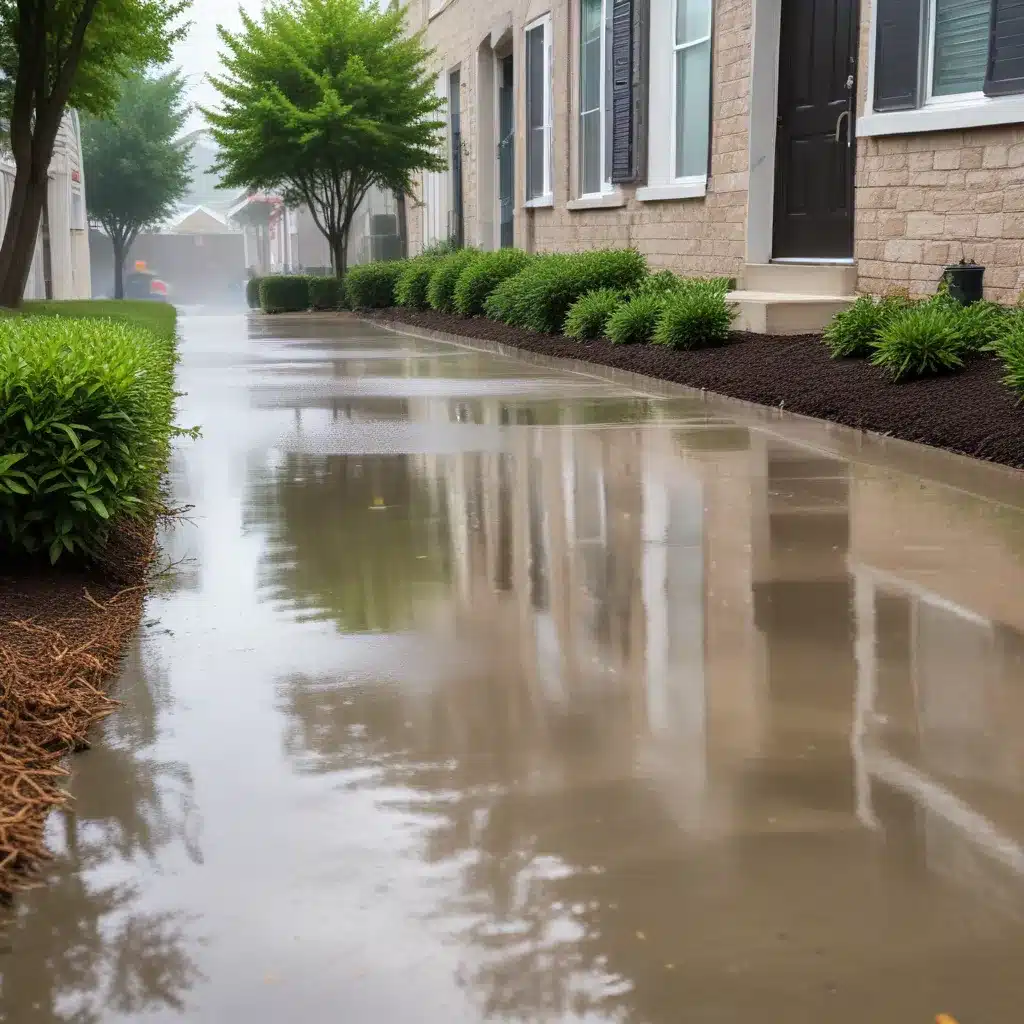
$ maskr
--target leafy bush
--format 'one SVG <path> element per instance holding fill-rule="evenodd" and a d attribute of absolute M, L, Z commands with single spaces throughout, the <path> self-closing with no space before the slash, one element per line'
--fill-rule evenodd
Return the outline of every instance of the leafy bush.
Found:
<path fill-rule="evenodd" d="M 879 339 L 881 329 L 893 318 L 909 308 L 909 303 L 898 297 L 883 298 L 880 302 L 869 296 L 860 296 L 850 307 L 835 314 L 823 333 L 823 340 L 832 358 L 865 357 L 872 353 L 874 345 Z"/>
<path fill-rule="evenodd" d="M 353 267 L 347 271 L 345 279 L 346 294 L 351 308 L 358 309 L 388 308 L 395 305 L 395 293 L 398 280 L 405 269 L 408 261 L 396 260 L 392 261 L 377 261 Z"/>
<path fill-rule="evenodd" d="M 998 303 L 982 300 L 965 307 L 947 298 L 947 301 L 953 308 L 959 332 L 961 344 L 965 352 L 977 352 L 996 344 L 1006 329 L 1009 315 L 1009 311 Z"/>
<path fill-rule="evenodd" d="M 1020 401 L 1024 401 L 1024 314 L 1014 313 L 1006 318 L 1003 331 L 998 340 L 990 345 L 990 349 L 996 351 L 1003 361 L 1006 371 L 1002 381 L 1015 392 Z"/>
<path fill-rule="evenodd" d="M 616 344 L 641 344 L 651 340 L 665 301 L 662 296 L 641 294 L 634 297 L 619 307 L 610 317 L 606 326 L 606 333 L 610 341 Z"/>
<path fill-rule="evenodd" d="M 258 277 L 252 277 L 247 280 L 246 289 L 246 300 L 248 308 L 252 309 L 256 309 L 260 307 L 260 287 L 262 278 Z"/>
<path fill-rule="evenodd" d="M 395 288 L 396 305 L 416 309 L 426 308 L 428 304 L 428 290 L 432 274 L 440 258 L 432 254 L 425 254 L 407 261 L 404 269 L 398 279 Z"/>
<path fill-rule="evenodd" d="M 717 282 L 709 281 L 700 286 L 689 286 L 661 298 L 662 307 L 652 337 L 654 343 L 681 349 L 690 349 L 725 344 L 737 311 L 726 299 L 726 290 Z"/>
<path fill-rule="evenodd" d="M 581 340 L 602 337 L 605 333 L 605 327 L 609 318 L 623 301 L 621 293 L 613 289 L 600 289 L 588 293 L 577 300 L 570 308 L 566 318 L 563 331 L 565 335 Z"/>
<path fill-rule="evenodd" d="M 956 311 L 946 303 L 928 302 L 908 309 L 888 320 L 879 331 L 879 339 L 872 345 L 875 351 L 871 362 L 885 370 L 894 381 L 951 371 L 962 367 L 963 344 Z"/>
<path fill-rule="evenodd" d="M 123 517 L 141 517 L 158 508 L 160 483 L 169 453 L 172 430 L 175 350 L 173 336 L 161 336 L 140 326 L 112 320 L 32 316 L 0 318 L 0 552 L 47 553 L 53 563 L 65 553 L 95 555 L 106 541 L 111 523 Z"/>
<path fill-rule="evenodd" d="M 265 314 L 276 314 L 290 312 L 306 312 L 310 307 L 310 299 L 309 278 L 305 276 L 290 275 L 264 277 L 260 283 L 260 307 Z"/>
<path fill-rule="evenodd" d="M 711 288 L 726 293 L 735 287 L 735 280 L 726 277 L 704 278 L 681 277 L 668 270 L 664 270 L 649 275 L 643 279 L 635 289 L 633 294 L 645 294 L 665 296 L 696 287 L 704 289 Z"/>
<path fill-rule="evenodd" d="M 344 309 L 346 305 L 346 293 L 343 279 L 333 276 L 317 276 L 308 278 L 309 303 L 311 308 L 318 311 L 324 311 Z"/>
<path fill-rule="evenodd" d="M 604 288 L 628 291 L 640 284 L 647 274 L 645 257 L 633 248 L 568 254 L 557 254 L 538 257 L 513 280 L 506 280 L 492 296 L 487 307 L 487 315 L 512 325 L 548 333 L 560 331 L 564 325 L 569 308 L 581 297 L 589 292 Z"/>
<path fill-rule="evenodd" d="M 455 312 L 454 291 L 459 277 L 464 269 L 481 254 L 477 249 L 461 249 L 441 258 L 434 266 L 428 289 L 428 302 L 431 308 L 439 312 L 450 313 Z"/>
<path fill-rule="evenodd" d="M 530 257 L 524 252 L 514 249 L 501 249 L 496 251 L 481 253 L 465 267 L 459 276 L 454 291 L 455 310 L 463 316 L 482 316 L 487 299 L 503 281 L 519 273 L 530 261 Z"/>

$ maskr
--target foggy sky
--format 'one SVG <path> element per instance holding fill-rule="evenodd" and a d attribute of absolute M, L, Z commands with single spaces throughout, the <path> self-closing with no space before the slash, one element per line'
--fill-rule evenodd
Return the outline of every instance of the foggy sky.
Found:
<path fill-rule="evenodd" d="M 216 94 L 204 80 L 207 73 L 219 71 L 218 53 L 221 45 L 215 28 L 219 22 L 233 30 L 239 28 L 241 24 L 238 13 L 240 6 L 252 15 L 259 14 L 264 0 L 195 0 L 190 18 L 194 23 L 186 40 L 179 44 L 175 51 L 174 62 L 188 78 L 191 101 L 196 104 L 213 105 L 217 98 Z M 202 127 L 204 122 L 200 114 L 194 113 L 189 125 L 190 129 Z"/>

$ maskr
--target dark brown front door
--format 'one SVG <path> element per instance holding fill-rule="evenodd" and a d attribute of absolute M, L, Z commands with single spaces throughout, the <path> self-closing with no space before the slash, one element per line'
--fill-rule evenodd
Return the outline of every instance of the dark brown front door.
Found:
<path fill-rule="evenodd" d="M 853 180 L 855 157 L 853 102 L 855 97 L 858 0 L 783 0 L 781 18 L 773 257 L 849 258 L 853 251 Z"/>

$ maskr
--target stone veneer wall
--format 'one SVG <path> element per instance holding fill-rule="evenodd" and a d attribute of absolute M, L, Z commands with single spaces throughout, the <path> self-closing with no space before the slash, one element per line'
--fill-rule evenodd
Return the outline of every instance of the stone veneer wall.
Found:
<path fill-rule="evenodd" d="M 752 0 L 720 0 L 715 4 L 711 173 L 706 198 L 638 203 L 633 186 L 622 187 L 625 205 L 605 209 L 569 210 L 566 203 L 576 196 L 572 182 L 578 105 L 578 57 L 574 51 L 579 0 L 511 0 L 517 77 L 516 145 L 516 244 L 535 251 L 561 251 L 592 247 L 634 245 L 647 255 L 652 266 L 688 273 L 738 275 L 744 261 L 747 190 Z M 477 51 L 499 13 L 488 0 L 453 0 L 427 24 L 427 44 L 437 49 L 436 64 L 449 70 L 461 64 L 463 137 L 466 147 L 463 160 L 464 200 L 467 244 L 479 244 L 477 197 Z M 554 52 L 554 209 L 524 209 L 525 155 L 522 43 L 524 26 L 550 9 L 552 17 Z M 422 211 L 411 205 L 408 220 L 411 253 L 419 250 L 422 234 Z M 426 17 L 422 8 L 412 14 Z"/>

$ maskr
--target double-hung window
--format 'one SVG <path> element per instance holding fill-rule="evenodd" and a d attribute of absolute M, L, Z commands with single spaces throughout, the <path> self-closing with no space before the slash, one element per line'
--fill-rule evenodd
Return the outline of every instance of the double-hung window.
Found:
<path fill-rule="evenodd" d="M 579 184 L 580 195 L 585 196 L 597 195 L 611 189 L 611 138 L 610 123 L 611 101 L 610 75 L 611 71 L 611 0 L 581 0 L 580 63 Z"/>
<path fill-rule="evenodd" d="M 527 180 L 526 197 L 528 201 L 549 200 L 553 190 L 552 121 L 552 35 L 550 14 L 526 27 L 525 36 L 527 131 Z"/>
<path fill-rule="evenodd" d="M 711 58 L 711 0 L 674 0 L 675 14 L 673 68 L 673 108 L 674 176 L 675 180 L 707 176 L 710 115 Z"/>
<path fill-rule="evenodd" d="M 1011 95 L 1024 93 L 1024 0 L 878 0 L 875 18 L 872 112 L 882 115 L 914 111 L 917 117 L 889 120 L 907 125 L 906 129 L 953 128 L 1020 120 L 1020 101 L 994 102 Z M 867 134 L 885 131 L 885 118 L 868 118 Z"/>
<path fill-rule="evenodd" d="M 711 114 L 712 62 L 712 0 L 665 0 L 650 6 L 647 171 L 647 185 L 636 192 L 640 201 L 701 197 L 705 192 L 709 161 Z"/>

